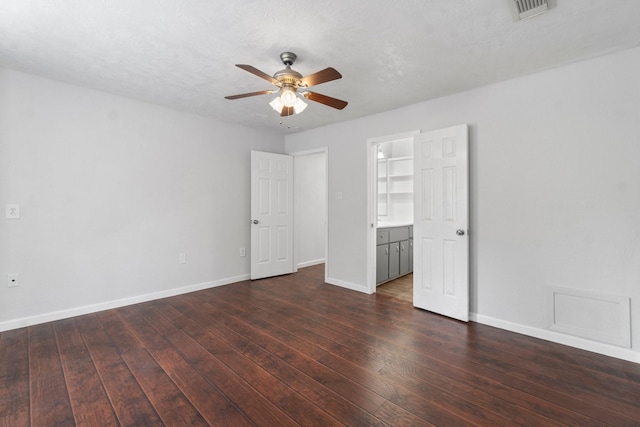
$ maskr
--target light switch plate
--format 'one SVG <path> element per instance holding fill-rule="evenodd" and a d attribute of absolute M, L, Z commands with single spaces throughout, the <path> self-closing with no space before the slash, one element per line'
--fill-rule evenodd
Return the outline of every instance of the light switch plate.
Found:
<path fill-rule="evenodd" d="M 6 218 L 9 219 L 19 219 L 20 217 L 20 205 L 18 204 L 6 204 Z"/>

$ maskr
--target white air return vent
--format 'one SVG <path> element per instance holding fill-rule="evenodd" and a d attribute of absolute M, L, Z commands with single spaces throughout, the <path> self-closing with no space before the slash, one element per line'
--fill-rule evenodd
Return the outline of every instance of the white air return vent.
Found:
<path fill-rule="evenodd" d="M 521 20 L 533 17 L 547 11 L 549 7 L 548 0 L 509 0 L 516 20 Z"/>

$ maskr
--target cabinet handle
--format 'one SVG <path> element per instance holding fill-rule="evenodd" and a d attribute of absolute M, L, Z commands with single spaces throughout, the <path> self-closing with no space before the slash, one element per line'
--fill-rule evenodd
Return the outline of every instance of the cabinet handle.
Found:
<path fill-rule="evenodd" d="M 401 251 L 404 252 L 405 248 L 404 249 L 404 245 L 401 245 Z"/>
<path fill-rule="evenodd" d="M 385 248 L 385 255 L 388 255 L 389 253 L 389 249 L 387 248 L 389 247 Z"/>
<path fill-rule="evenodd" d="M 395 248 L 397 253 L 398 251 L 399 253 L 399 246 L 397 246 Z"/>

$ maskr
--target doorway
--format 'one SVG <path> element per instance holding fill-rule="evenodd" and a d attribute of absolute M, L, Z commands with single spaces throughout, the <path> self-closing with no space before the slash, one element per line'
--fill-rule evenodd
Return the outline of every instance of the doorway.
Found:
<path fill-rule="evenodd" d="M 325 147 L 320 149 L 291 153 L 294 158 L 294 248 L 295 269 L 321 264 L 325 263 L 325 279 L 328 270 L 327 266 L 328 212 L 328 149 Z"/>
<path fill-rule="evenodd" d="M 284 155 L 257 151 L 251 151 L 251 280 L 295 272 L 300 268 L 320 264 L 325 264 L 325 281 L 327 276 L 328 202 L 327 196 L 328 180 L 328 150 L 325 148 Z"/>
<path fill-rule="evenodd" d="M 367 236 L 368 252 L 367 287 L 368 293 L 375 293 L 379 282 L 397 277 L 394 273 L 381 279 L 381 274 L 386 270 L 382 263 L 390 261 L 382 259 L 389 255 L 393 266 L 396 251 L 408 250 L 409 235 L 413 221 L 413 198 L 412 194 L 413 178 L 412 168 L 413 162 L 413 138 L 420 131 L 413 131 L 405 133 L 372 138 L 367 141 L 368 155 L 368 187 L 369 211 L 368 216 L 369 232 Z M 398 239 L 393 239 L 395 228 L 397 232 Z M 380 235 L 387 237 L 382 241 L 378 241 Z M 399 255 L 399 265 L 403 258 Z"/>
<path fill-rule="evenodd" d="M 468 172 L 468 125 L 464 124 L 422 133 L 417 132 L 406 135 L 369 139 L 368 173 L 369 231 L 368 236 L 368 281 L 370 293 L 374 293 L 380 280 L 395 278 L 398 261 L 402 272 L 402 262 L 406 257 L 402 252 L 403 243 L 417 241 L 416 245 L 408 245 L 414 250 L 409 259 L 414 261 L 413 306 L 464 321 L 469 321 L 469 305 Z M 400 158 L 398 162 L 385 161 L 383 143 L 403 138 L 413 141 L 414 149 L 410 172 L 401 164 L 407 160 Z M 399 223 L 389 214 L 393 209 L 392 203 L 397 193 L 402 195 L 411 194 L 412 211 L 416 213 L 409 226 Z M 388 229 L 381 227 L 380 215 L 381 211 L 389 216 L 387 223 Z M 386 206 L 379 202 L 381 194 L 386 196 Z M 385 262 L 389 272 L 388 278 L 384 273 Z M 381 162 L 386 163 L 386 168 L 379 168 Z"/>

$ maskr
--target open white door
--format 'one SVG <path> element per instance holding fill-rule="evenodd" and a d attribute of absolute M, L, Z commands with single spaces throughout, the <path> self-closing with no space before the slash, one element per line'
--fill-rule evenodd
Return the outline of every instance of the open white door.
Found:
<path fill-rule="evenodd" d="M 251 280 L 290 273 L 294 272 L 293 240 L 293 157 L 285 155 L 252 151 L 251 156 Z"/>
<path fill-rule="evenodd" d="M 413 302 L 416 307 L 464 321 L 469 321 L 469 299 L 468 180 L 468 129 L 466 124 L 420 134 L 414 137 L 414 279 Z"/>

